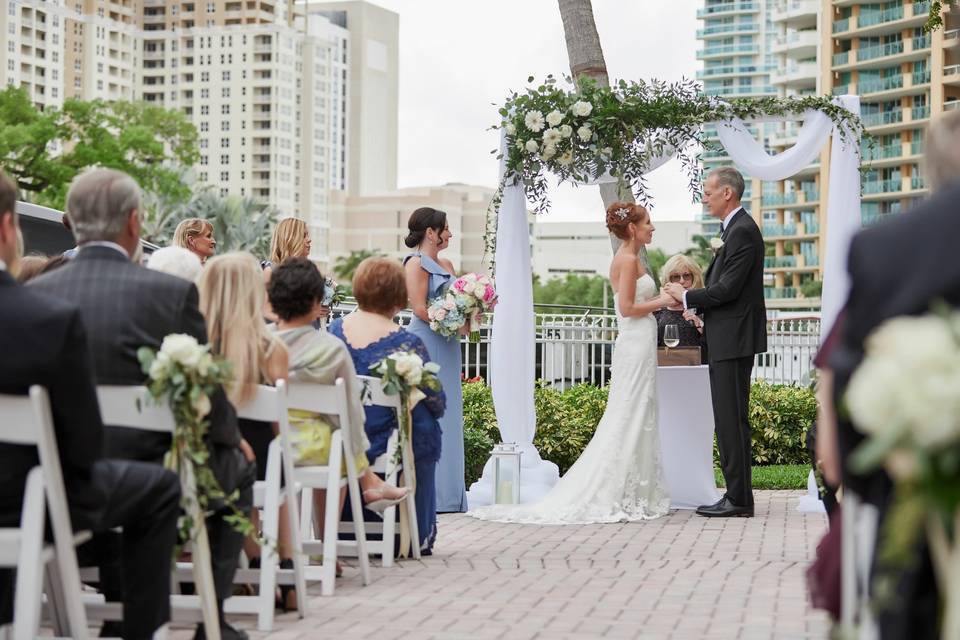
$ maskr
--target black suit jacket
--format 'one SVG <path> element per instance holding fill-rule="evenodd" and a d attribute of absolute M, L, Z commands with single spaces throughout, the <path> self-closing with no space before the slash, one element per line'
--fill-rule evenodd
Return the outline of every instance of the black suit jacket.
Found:
<path fill-rule="evenodd" d="M 79 305 L 87 329 L 97 384 L 126 385 L 144 384 L 147 378 L 137 358 L 137 350 L 144 345 L 158 350 L 164 337 L 175 332 L 195 336 L 202 345 L 207 341 L 205 323 L 198 306 L 198 292 L 193 283 L 170 275 L 147 269 L 135 264 L 117 250 L 102 246 L 84 247 L 69 264 L 31 281 L 29 286 Z M 106 449 L 108 457 L 160 462 L 170 443 L 169 434 L 155 434 L 119 427 L 108 427 Z M 210 439 L 217 444 L 236 446 L 240 439 L 235 412 L 221 389 L 212 398 L 213 409 L 210 418 Z"/>
<path fill-rule="evenodd" d="M 103 456 L 103 429 L 93 382 L 93 373 L 88 351 L 86 334 L 79 309 L 69 303 L 21 286 L 5 271 L 0 271 L 0 394 L 26 394 L 30 386 L 35 384 L 45 386 L 50 396 L 55 433 L 69 503 L 73 514 L 97 510 L 104 500 L 91 482 L 91 469 L 94 462 Z M 0 526 L 15 526 L 19 524 L 25 480 L 30 469 L 39 464 L 36 447 L 0 443 Z"/>
<path fill-rule="evenodd" d="M 717 361 L 752 356 L 767 350 L 766 312 L 763 294 L 763 270 L 765 247 L 759 227 L 744 208 L 733 216 L 723 235 L 724 244 L 715 255 L 706 272 L 706 286 L 701 289 L 689 290 L 686 295 L 687 305 L 704 313 L 704 333 L 710 361 Z"/>
<path fill-rule="evenodd" d="M 956 256 L 956 241 L 960 228 L 960 182 L 939 192 L 910 211 L 857 234 L 851 244 L 848 260 L 851 287 L 837 345 L 830 354 L 828 362 L 835 373 L 835 399 L 840 402 L 852 374 L 863 359 L 865 338 L 881 323 L 896 316 L 924 314 L 929 311 L 933 301 L 941 299 L 955 307 L 960 307 L 960 261 Z M 866 476 L 854 476 L 844 463 L 844 483 L 864 498 L 881 507 L 889 499 L 890 486 L 888 478 L 882 471 Z M 849 421 L 841 419 L 838 426 L 841 454 L 844 460 L 864 438 Z"/>

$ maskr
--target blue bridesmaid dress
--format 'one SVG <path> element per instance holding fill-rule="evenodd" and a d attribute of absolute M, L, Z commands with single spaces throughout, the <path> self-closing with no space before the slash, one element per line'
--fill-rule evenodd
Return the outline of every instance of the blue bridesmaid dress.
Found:
<path fill-rule="evenodd" d="M 436 478 L 438 512 L 465 512 L 467 508 L 464 477 L 465 471 L 463 428 L 463 403 L 461 382 L 462 356 L 459 335 L 448 338 L 439 335 L 431 330 L 429 324 L 414 316 L 407 330 L 420 338 L 426 346 L 432 361 L 441 365 L 439 376 L 446 398 L 446 410 L 440 421 L 442 432 L 442 447 Z M 429 274 L 427 301 L 442 295 L 455 277 L 429 257 L 418 252 L 407 256 L 403 263 L 415 256 L 420 258 L 422 268 Z"/>

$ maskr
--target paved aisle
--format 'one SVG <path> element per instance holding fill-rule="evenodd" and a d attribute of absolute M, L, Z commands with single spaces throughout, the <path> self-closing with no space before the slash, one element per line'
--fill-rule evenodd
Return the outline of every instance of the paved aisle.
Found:
<path fill-rule="evenodd" d="M 348 567 L 333 598 L 320 598 L 312 588 L 310 617 L 301 621 L 292 614 L 280 615 L 273 634 L 251 633 L 251 637 L 284 640 L 315 638 L 414 638 L 418 639 L 545 638 L 717 638 L 826 638 L 828 627 L 825 614 L 808 610 L 803 574 L 827 523 L 822 515 L 800 514 L 794 510 L 799 492 L 758 491 L 754 519 L 705 519 L 683 510 L 647 523 L 560 527 L 522 526 L 483 522 L 460 515 L 441 515 L 435 555 L 420 562 L 405 561 L 390 569 L 373 568 L 374 584 L 362 589 L 356 569 Z M 249 628 L 254 619 L 244 618 L 241 626 Z M 181 629 L 172 636 L 189 638 Z"/>

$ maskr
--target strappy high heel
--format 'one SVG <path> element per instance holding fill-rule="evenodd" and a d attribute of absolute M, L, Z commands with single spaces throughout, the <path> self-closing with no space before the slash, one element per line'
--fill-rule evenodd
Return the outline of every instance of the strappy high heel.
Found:
<path fill-rule="evenodd" d="M 397 505 L 408 497 L 410 488 L 406 487 L 399 488 L 391 487 L 402 493 L 399 497 L 393 498 L 388 498 L 384 495 L 386 487 L 391 486 L 385 483 L 378 488 L 365 490 L 362 492 L 365 508 L 376 513 L 381 513 L 391 506 Z"/>

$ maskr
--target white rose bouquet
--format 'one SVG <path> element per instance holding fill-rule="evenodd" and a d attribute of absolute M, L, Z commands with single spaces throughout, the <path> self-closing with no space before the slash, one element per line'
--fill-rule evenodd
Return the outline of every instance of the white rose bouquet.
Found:
<path fill-rule="evenodd" d="M 432 300 L 427 310 L 431 329 L 441 335 L 448 337 L 456 335 L 465 325 L 468 329 L 470 342 L 479 342 L 479 330 L 483 313 L 492 311 L 497 302 L 497 295 L 493 280 L 485 274 L 468 273 L 456 279 L 447 290 L 445 294 Z"/>
<path fill-rule="evenodd" d="M 172 410 L 176 425 L 170 449 L 165 459 L 165 466 L 181 475 L 181 485 L 186 486 L 185 478 L 192 475 L 195 479 L 197 492 L 195 496 L 183 491 L 182 504 L 185 514 L 180 521 L 181 540 L 193 539 L 197 529 L 193 514 L 207 512 L 212 501 L 223 502 L 232 512 L 223 518 L 236 530 L 247 535 L 256 533 L 246 514 L 235 507 L 236 495 L 225 495 L 208 464 L 209 453 L 204 437 L 209 426 L 208 416 L 212 408 L 210 398 L 218 387 L 231 379 L 231 369 L 229 363 L 211 354 L 208 345 L 200 345 L 194 337 L 183 334 L 171 334 L 164 338 L 159 351 L 142 346 L 137 353 L 143 372 L 148 375 L 148 390 L 155 401 L 166 400 Z"/>
<path fill-rule="evenodd" d="M 918 536 L 926 529 L 937 577 L 945 602 L 942 629 L 942 638 L 960 639 L 960 313 L 946 311 L 919 317 L 895 318 L 884 323 L 866 339 L 866 357 L 852 376 L 845 398 L 846 406 L 854 425 L 869 437 L 854 453 L 851 460 L 854 470 L 862 472 L 884 467 L 895 483 L 895 498 L 882 539 L 882 557 L 892 564 L 909 561 Z"/>
<path fill-rule="evenodd" d="M 439 364 L 432 362 L 424 362 L 420 355 L 412 351 L 400 351 L 392 353 L 382 360 L 372 365 L 370 370 L 379 374 L 385 395 L 399 395 L 401 400 L 399 439 L 399 445 L 394 463 L 398 462 L 401 452 L 409 441 L 412 425 L 410 412 L 415 404 L 425 397 L 423 389 L 438 391 L 442 389 L 438 374 L 440 368 Z"/>

